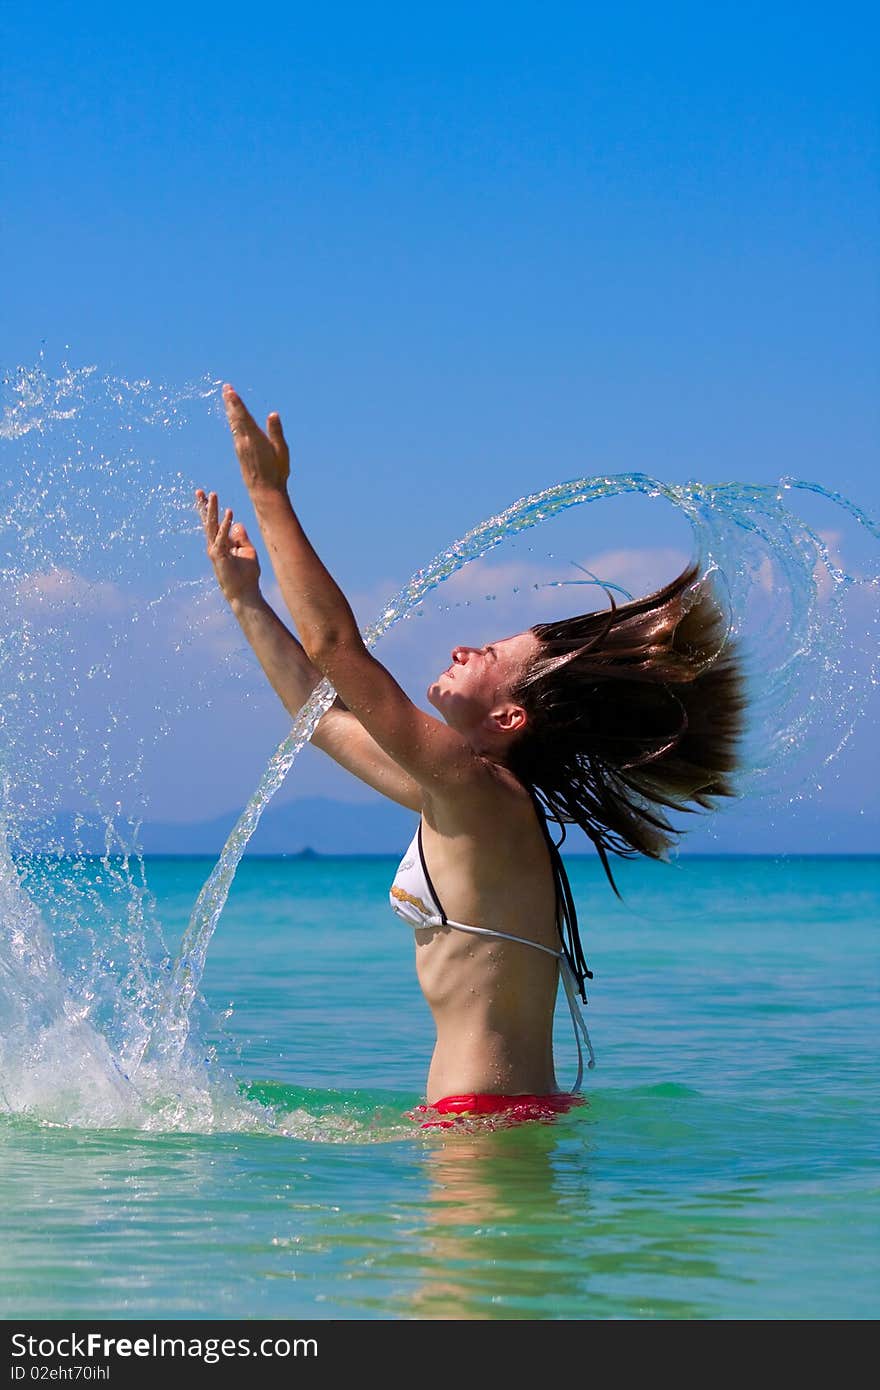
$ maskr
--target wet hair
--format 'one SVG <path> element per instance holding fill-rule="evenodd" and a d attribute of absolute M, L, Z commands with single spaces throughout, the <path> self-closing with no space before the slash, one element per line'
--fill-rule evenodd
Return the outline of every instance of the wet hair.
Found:
<path fill-rule="evenodd" d="M 611 609 L 533 626 L 541 648 L 512 688 L 510 697 L 526 711 L 528 724 L 506 752 L 505 765 L 541 798 L 549 815 L 563 828 L 577 823 L 595 845 L 614 891 L 618 894 L 608 856 L 663 858 L 682 833 L 665 814 L 715 809 L 716 799 L 737 794 L 733 781 L 744 720 L 744 685 L 738 653 L 710 578 L 695 561 L 669 585 L 646 597 L 619 605 L 607 589 Z"/>

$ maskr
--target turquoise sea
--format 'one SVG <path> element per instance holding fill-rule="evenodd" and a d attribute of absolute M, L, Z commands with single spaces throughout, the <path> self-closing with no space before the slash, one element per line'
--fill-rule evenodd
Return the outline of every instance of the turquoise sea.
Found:
<path fill-rule="evenodd" d="M 619 870 L 625 904 L 615 902 L 595 861 L 567 860 L 594 978 L 587 1015 L 598 1059 L 582 1108 L 553 1122 L 504 1130 L 420 1131 L 402 1113 L 421 1097 L 431 1043 L 431 1023 L 414 979 L 412 939 L 386 905 L 396 859 L 244 859 L 213 942 L 203 984 L 215 1021 L 208 1029 L 218 1065 L 242 1087 L 241 1107 L 227 1128 L 215 1118 L 142 1128 L 94 1128 L 39 1114 L 0 1117 L 0 1192 L 5 1228 L 0 1257 L 4 1318 L 319 1318 L 323 1319 L 868 1318 L 878 1315 L 877 1153 L 878 925 L 880 859 L 682 859 L 673 865 L 625 864 Z M 179 940 L 211 859 L 148 859 L 147 877 L 169 945 Z M 561 1086 L 575 1075 L 574 1047 L 564 1003 L 558 1011 L 557 1068 Z"/>

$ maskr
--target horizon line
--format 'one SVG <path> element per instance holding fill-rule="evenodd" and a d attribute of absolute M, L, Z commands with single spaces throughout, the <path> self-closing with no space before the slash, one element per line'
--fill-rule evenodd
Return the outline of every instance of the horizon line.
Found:
<path fill-rule="evenodd" d="M 657 863 L 671 865 L 682 860 L 765 860 L 770 861 L 794 859 L 861 860 L 880 859 L 880 851 L 853 851 L 849 852 L 795 850 L 772 853 L 733 851 L 704 852 L 698 851 L 681 853 L 666 861 L 644 856 L 625 862 L 636 863 Z M 217 860 L 222 851 L 157 851 L 118 850 L 107 854 L 102 851 L 65 852 L 61 853 L 45 850 L 27 851 L 13 848 L 12 858 L 26 856 L 44 858 L 120 859 L 133 856 L 141 859 Z M 307 847 L 298 851 L 264 852 L 245 853 L 241 859 L 310 862 L 341 859 L 364 860 L 397 859 L 400 851 L 352 852 L 340 851 L 332 852 L 318 851 Z M 565 857 L 598 862 L 598 857 L 586 852 L 572 852 Z"/>

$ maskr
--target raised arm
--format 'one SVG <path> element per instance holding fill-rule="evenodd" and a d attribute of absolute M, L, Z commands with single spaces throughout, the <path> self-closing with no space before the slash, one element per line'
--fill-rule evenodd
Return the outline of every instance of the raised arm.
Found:
<path fill-rule="evenodd" d="M 314 551 L 297 517 L 288 494 L 289 454 L 278 414 L 269 415 L 265 434 L 256 424 L 233 388 L 224 387 L 224 400 L 239 462 L 279 585 L 309 661 L 326 676 L 377 744 L 430 794 L 453 795 L 482 775 L 482 767 L 470 744 L 461 735 L 415 706 L 387 670 L 367 651 L 348 602 Z"/>
<path fill-rule="evenodd" d="M 232 525 L 231 510 L 219 521 L 217 494 L 207 495 L 200 489 L 195 496 L 205 530 L 208 550 L 219 585 L 276 694 L 292 717 L 296 716 L 321 679 L 321 673 L 309 660 L 303 648 L 261 594 L 259 560 L 243 525 Z M 339 698 L 320 720 L 310 741 L 358 778 L 389 798 L 417 812 L 423 807 L 420 787 L 377 744 Z"/>

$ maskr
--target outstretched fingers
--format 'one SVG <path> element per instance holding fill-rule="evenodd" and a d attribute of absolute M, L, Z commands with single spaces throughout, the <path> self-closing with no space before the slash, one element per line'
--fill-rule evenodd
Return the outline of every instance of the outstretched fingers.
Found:
<path fill-rule="evenodd" d="M 205 494 L 204 489 L 197 489 L 195 493 L 196 505 L 204 528 L 209 550 L 213 545 L 221 528 L 219 521 L 219 510 L 218 497 L 216 493 Z M 224 520 L 227 535 L 232 519 L 232 513 L 229 509 Z"/>
<path fill-rule="evenodd" d="M 253 417 L 238 394 L 231 385 L 226 384 L 223 389 L 223 398 L 230 430 L 237 446 L 246 441 L 254 441 L 263 434 Z M 273 447 L 275 453 L 285 459 L 290 457 L 279 413 L 273 411 L 267 418 L 265 433 Z"/>
<path fill-rule="evenodd" d="M 223 553 L 228 549 L 229 539 L 229 533 L 233 515 L 232 510 L 227 508 L 224 513 L 223 518 L 218 527 L 211 547 L 216 551 Z"/>
<path fill-rule="evenodd" d="M 226 384 L 223 389 L 223 398 L 229 425 L 234 437 L 246 435 L 259 429 L 240 397 L 231 385 Z"/>
<path fill-rule="evenodd" d="M 285 455 L 289 453 L 279 412 L 272 412 L 267 419 L 267 433 L 276 453 Z"/>

